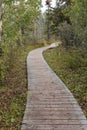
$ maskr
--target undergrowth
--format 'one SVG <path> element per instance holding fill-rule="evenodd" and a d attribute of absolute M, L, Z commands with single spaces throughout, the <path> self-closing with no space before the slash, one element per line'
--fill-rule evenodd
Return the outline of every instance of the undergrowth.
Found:
<path fill-rule="evenodd" d="M 26 103 L 27 91 L 27 80 L 26 63 L 26 59 L 28 52 L 35 48 L 39 47 L 41 45 L 28 45 L 20 47 L 15 51 L 15 53 L 14 57 L 10 57 L 11 59 L 10 58 L 11 63 L 9 68 L 7 72 L 8 72 L 4 83 L 1 87 L 0 85 L 0 130 L 20 130 L 22 121 L 25 108 Z"/>
<path fill-rule="evenodd" d="M 82 108 L 84 113 L 86 116 L 87 118 L 87 53 L 83 52 L 82 52 L 78 49 L 74 48 L 70 48 L 69 50 L 64 49 L 61 45 L 60 47 L 53 49 L 49 49 L 48 51 L 44 52 L 44 56 L 48 63 L 54 71 L 62 80 L 67 86 L 71 91 L 75 97 Z"/>

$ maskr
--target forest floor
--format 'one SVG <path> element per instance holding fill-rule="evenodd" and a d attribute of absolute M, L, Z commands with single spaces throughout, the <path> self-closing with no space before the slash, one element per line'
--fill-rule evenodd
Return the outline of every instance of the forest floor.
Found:
<path fill-rule="evenodd" d="M 20 130 L 25 108 L 27 95 L 27 81 L 26 62 L 26 58 L 29 52 L 34 49 L 43 46 L 41 45 L 26 45 L 25 47 L 23 46 L 18 49 L 15 54 L 14 59 L 10 59 L 12 60 L 12 63 L 10 68 L 8 71 L 6 79 L 3 85 L 1 86 L 0 87 L 0 130 Z M 50 49 L 44 53 L 44 55 L 46 59 L 49 64 L 53 69 L 60 77 L 69 88 L 77 99 L 83 110 L 87 118 L 87 66 L 86 61 L 87 63 L 87 57 L 85 56 L 83 60 L 78 62 L 74 61 L 75 62 L 72 61 L 76 59 L 74 57 L 72 60 L 72 53 L 76 54 L 78 52 L 75 50 L 70 52 L 70 53 L 60 46 L 60 47 L 54 49 Z M 77 63 L 77 64 L 73 64 L 75 63 Z M 80 65 L 81 62 L 81 67 Z M 79 64 L 79 68 L 78 66 Z"/>
<path fill-rule="evenodd" d="M 9 70 L 8 71 L 5 82 L 4 83 L 1 87 L 0 85 L 0 130 L 20 130 L 22 121 L 23 120 L 23 116 L 26 103 L 27 93 L 27 79 L 26 58 L 29 52 L 33 49 L 40 47 L 42 45 L 28 45 L 20 47 L 16 50 L 16 51 L 15 55 L 13 59 L 11 59 L 12 63 Z"/>
<path fill-rule="evenodd" d="M 44 56 L 46 60 L 49 65 L 53 70 L 62 80 L 67 86 L 70 89 L 74 96 L 77 100 L 81 107 L 83 111 L 87 118 L 87 54 L 85 53 L 81 56 L 79 51 L 77 49 L 73 48 L 72 47 L 69 51 L 65 49 L 61 46 L 60 46 L 54 49 L 49 49 L 48 51 L 44 52 Z"/>

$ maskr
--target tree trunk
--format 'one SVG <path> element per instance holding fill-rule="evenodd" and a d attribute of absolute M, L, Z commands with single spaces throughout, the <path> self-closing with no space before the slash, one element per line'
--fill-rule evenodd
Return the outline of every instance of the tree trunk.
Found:
<path fill-rule="evenodd" d="M 1 43 L 2 35 L 2 0 L 0 0 L 0 41 Z"/>
<path fill-rule="evenodd" d="M 1 46 L 2 36 L 2 0 L 0 0 L 0 58 L 2 55 L 2 50 Z"/>

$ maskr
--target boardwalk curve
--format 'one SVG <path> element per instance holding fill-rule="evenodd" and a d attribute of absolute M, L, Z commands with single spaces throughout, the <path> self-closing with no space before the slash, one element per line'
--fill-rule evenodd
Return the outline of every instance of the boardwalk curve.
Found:
<path fill-rule="evenodd" d="M 34 50 L 30 52 L 27 58 L 27 62 L 28 80 L 28 92 L 26 109 L 25 111 L 23 120 L 21 130 L 87 130 L 87 122 L 86 118 L 83 113 L 80 107 L 76 101 L 72 94 L 65 85 L 59 78 L 51 69 L 45 61 L 42 55 L 42 52 L 47 49 L 51 48 L 56 47 L 57 43 L 56 45 L 55 43 L 50 46 L 37 49 Z"/>

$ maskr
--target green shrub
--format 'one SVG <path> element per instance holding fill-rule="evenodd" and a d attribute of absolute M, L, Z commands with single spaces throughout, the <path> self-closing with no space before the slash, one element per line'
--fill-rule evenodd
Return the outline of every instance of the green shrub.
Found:
<path fill-rule="evenodd" d="M 63 43 L 64 47 L 66 47 L 66 48 L 70 46 L 73 46 L 74 44 L 74 33 L 71 25 L 69 24 L 66 23 L 68 22 L 63 22 L 65 23 L 61 23 L 58 28 L 59 30 L 59 34 Z"/>
<path fill-rule="evenodd" d="M 75 70 L 79 67 L 81 66 L 81 60 L 79 56 L 75 54 L 70 54 L 66 60 L 67 64 L 67 67 L 73 70 Z"/>

